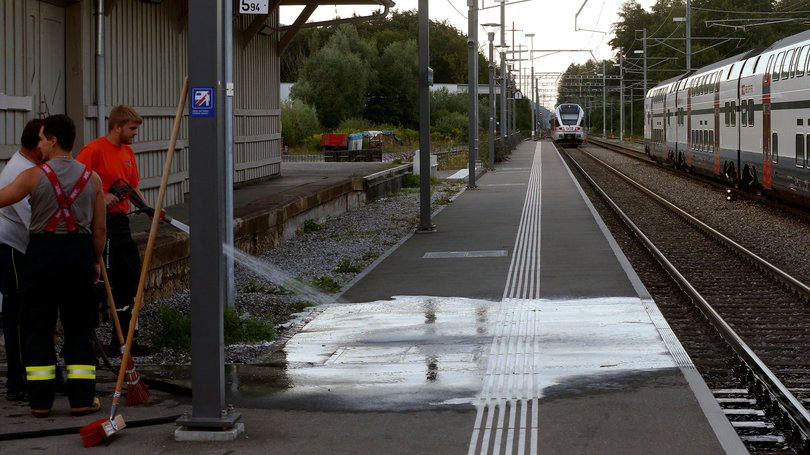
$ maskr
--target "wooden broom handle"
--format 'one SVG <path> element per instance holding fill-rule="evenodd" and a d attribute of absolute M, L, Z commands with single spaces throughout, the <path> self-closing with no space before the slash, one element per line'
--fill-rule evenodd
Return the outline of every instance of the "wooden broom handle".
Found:
<path fill-rule="evenodd" d="M 123 346 L 125 342 L 116 309 L 111 289 L 110 283 L 103 258 L 101 258 L 100 265 L 102 277 L 104 281 L 109 305 L 112 313 L 112 317 L 120 345 Z"/>
<path fill-rule="evenodd" d="M 177 138 L 180 128 L 188 92 L 188 77 L 185 76 L 178 104 L 164 167 L 158 195 L 155 205 L 145 252 L 132 314 L 118 375 L 113 402 L 116 406 L 120 398 L 120 393 L 122 389 L 127 362 L 129 358 L 132 342 L 140 308 L 142 307 L 144 289 L 155 237 L 161 214 L 165 192 L 168 181 Z"/>

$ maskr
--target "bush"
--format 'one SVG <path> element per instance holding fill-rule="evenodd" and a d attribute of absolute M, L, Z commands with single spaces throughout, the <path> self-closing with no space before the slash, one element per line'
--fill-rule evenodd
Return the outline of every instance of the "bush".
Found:
<path fill-rule="evenodd" d="M 358 273 L 362 271 L 361 267 L 353 265 L 349 259 L 342 259 L 338 266 L 334 271 L 337 273 Z"/>
<path fill-rule="evenodd" d="M 332 293 L 339 291 L 341 288 L 340 284 L 332 278 L 327 276 L 322 276 L 324 277 L 319 277 L 312 280 L 312 285 L 323 292 Z"/>
<path fill-rule="evenodd" d="M 233 308 L 227 307 L 224 312 L 224 341 L 226 345 L 238 343 L 247 343 L 273 340 L 276 336 L 274 328 L 269 322 L 255 319 L 241 315 Z"/>
<path fill-rule="evenodd" d="M 403 176 L 402 185 L 405 188 L 418 188 L 420 185 L 420 176 L 413 174 L 407 174 Z"/>
<path fill-rule="evenodd" d="M 305 147 L 309 151 L 316 152 L 321 151 L 322 146 L 321 145 L 321 134 L 314 134 L 308 138 L 304 142 Z"/>
<path fill-rule="evenodd" d="M 285 144 L 292 147 L 300 145 L 309 137 L 321 131 L 321 126 L 318 120 L 316 110 L 300 100 L 288 101 L 283 102 L 281 108 L 282 136 Z"/>
<path fill-rule="evenodd" d="M 464 114 L 453 112 L 443 117 L 437 119 L 433 131 L 451 140 L 462 140 L 467 137 L 468 125 L 468 117 Z"/>
<path fill-rule="evenodd" d="M 307 219 L 304 223 L 303 228 L 303 232 L 305 233 L 309 233 L 318 231 L 322 229 L 324 227 L 312 219 Z"/>
<path fill-rule="evenodd" d="M 363 118 L 350 118 L 342 121 L 333 132 L 339 134 L 348 134 L 361 132 L 373 129 L 372 128 L 371 123 Z"/>

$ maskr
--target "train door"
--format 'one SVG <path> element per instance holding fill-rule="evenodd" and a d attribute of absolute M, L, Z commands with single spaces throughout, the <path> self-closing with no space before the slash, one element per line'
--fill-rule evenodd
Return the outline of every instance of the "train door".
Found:
<path fill-rule="evenodd" d="M 663 156 L 666 156 L 668 151 L 667 144 L 667 133 L 669 118 L 669 112 L 667 107 L 668 88 L 663 90 L 662 97 L 662 126 L 661 131 L 662 153 Z"/>
<path fill-rule="evenodd" d="M 30 85 L 30 93 L 34 101 L 35 114 L 42 118 L 48 115 L 61 114 L 66 113 L 65 95 L 65 9 L 42 1 L 34 1 L 29 3 L 26 19 L 26 71 Z"/>
<path fill-rule="evenodd" d="M 780 71 L 781 68 L 777 69 L 778 65 L 778 59 L 774 59 L 772 55 L 763 75 L 762 88 L 763 131 L 762 142 L 763 146 L 762 159 L 762 174 L 763 172 L 762 183 L 763 187 L 770 189 L 772 185 L 771 144 L 771 99 L 770 95 L 771 91 L 772 72 Z"/>
<path fill-rule="evenodd" d="M 714 171 L 715 175 L 721 174 L 720 155 L 720 77 L 721 71 L 719 71 L 714 74 L 712 88 L 713 86 L 714 102 L 713 104 L 714 108 L 713 146 L 714 158 Z"/>
<path fill-rule="evenodd" d="M 694 84 L 688 84 L 690 85 L 687 89 L 687 161 L 689 166 L 691 166 L 691 159 L 693 143 L 692 122 L 691 115 L 691 111 L 692 85 Z"/>

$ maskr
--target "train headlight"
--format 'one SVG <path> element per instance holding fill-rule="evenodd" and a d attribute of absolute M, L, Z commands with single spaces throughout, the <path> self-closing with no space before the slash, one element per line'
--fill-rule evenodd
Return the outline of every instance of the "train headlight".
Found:
<path fill-rule="evenodd" d="M 734 197 L 734 193 L 733 193 L 732 189 L 728 188 L 726 190 L 726 198 L 729 202 L 733 201 Z"/>

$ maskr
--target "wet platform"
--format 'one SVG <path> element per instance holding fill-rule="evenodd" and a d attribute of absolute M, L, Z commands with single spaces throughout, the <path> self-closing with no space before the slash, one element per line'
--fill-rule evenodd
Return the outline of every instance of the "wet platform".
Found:
<path fill-rule="evenodd" d="M 412 235 L 342 294 L 342 303 L 328 308 L 289 341 L 284 351 L 267 366 L 240 366 L 232 398 L 239 408 L 284 410 L 286 416 L 314 415 L 344 419 L 351 415 L 378 415 L 383 420 L 350 430 L 348 421 L 337 425 L 380 453 L 695 453 L 745 453 L 745 449 L 628 262 L 552 143 L 524 143 L 509 162 L 479 180 L 479 189 L 466 191 L 435 218 L 436 233 Z M 333 443 L 329 451 L 353 452 L 346 441 Z"/>
<path fill-rule="evenodd" d="M 149 447 L 161 452 L 248 453 L 527 454 L 688 454 L 743 453 L 747 452 L 642 284 L 556 150 L 550 142 L 523 142 L 508 162 L 478 179 L 479 189 L 465 191 L 435 217 L 436 233 L 410 235 L 344 292 L 339 303 L 326 308 L 263 364 L 228 367 L 228 398 L 242 413 L 248 437 L 225 445 L 169 443 L 170 435 L 136 428 L 108 448 L 122 454 Z M 41 442 L 17 441 L 6 447 L 17 452 L 43 447 Z M 59 448 L 75 448 L 76 441 L 59 436 Z"/>

